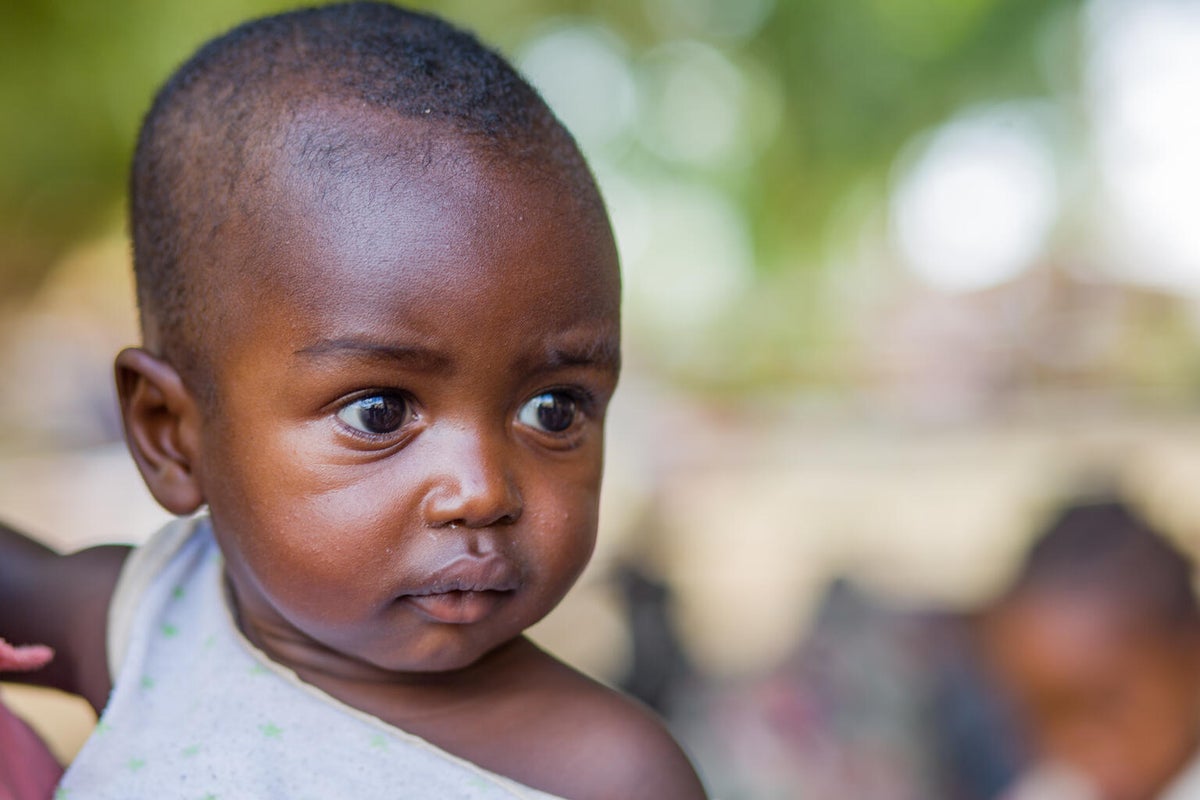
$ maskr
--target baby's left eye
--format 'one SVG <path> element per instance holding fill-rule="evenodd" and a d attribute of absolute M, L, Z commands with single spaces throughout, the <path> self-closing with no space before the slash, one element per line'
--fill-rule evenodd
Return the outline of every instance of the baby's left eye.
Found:
<path fill-rule="evenodd" d="M 578 405 L 575 398 L 562 391 L 551 391 L 537 395 L 526 402 L 519 411 L 517 417 L 522 424 L 548 433 L 563 433 L 572 427 L 578 415 Z"/>

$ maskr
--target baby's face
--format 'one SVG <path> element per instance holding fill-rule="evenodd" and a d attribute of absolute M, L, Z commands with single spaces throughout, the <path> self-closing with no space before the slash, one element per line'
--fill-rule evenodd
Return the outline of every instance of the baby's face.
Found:
<path fill-rule="evenodd" d="M 483 157 L 460 141 L 435 144 L 430 166 L 410 167 L 382 157 L 353 172 L 285 170 L 254 199 L 270 211 L 226 236 L 227 270 L 260 276 L 252 281 L 237 277 L 213 361 L 218 400 L 203 424 L 199 478 L 227 564 L 244 630 L 279 661 L 318 650 L 341 670 L 436 671 L 465 667 L 535 623 L 556 605 L 583 569 L 594 547 L 602 462 L 603 420 L 617 378 L 619 284 L 614 247 L 602 212 L 575 199 L 569 187 L 507 160 Z"/>

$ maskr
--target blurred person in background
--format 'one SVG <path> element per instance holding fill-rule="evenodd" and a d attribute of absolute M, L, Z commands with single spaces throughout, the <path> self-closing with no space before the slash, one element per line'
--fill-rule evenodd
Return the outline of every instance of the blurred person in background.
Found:
<path fill-rule="evenodd" d="M 1121 502 L 1106 502 L 1068 506 L 1032 546 L 1014 582 L 982 620 L 984 652 L 1021 714 L 1036 763 L 1005 796 L 1006 800 L 1182 800 L 1200 797 L 1200 619 L 1190 559 Z"/>
<path fill-rule="evenodd" d="M 624 601 L 631 646 L 630 663 L 618 682 L 618 687 L 668 719 L 677 714 L 680 697 L 698 677 L 673 618 L 674 592 L 669 582 L 650 567 L 628 558 L 615 564 L 612 580 Z"/>
<path fill-rule="evenodd" d="M 848 578 L 837 578 L 827 586 L 809 632 L 785 661 L 767 673 L 731 687 L 709 699 L 701 725 L 709 737 L 720 741 L 708 744 L 702 759 L 714 784 L 714 796 L 734 800 L 994 800 L 1018 777 L 1022 752 L 1007 713 L 973 647 L 972 616 L 935 609 L 900 608 L 893 600 Z"/>

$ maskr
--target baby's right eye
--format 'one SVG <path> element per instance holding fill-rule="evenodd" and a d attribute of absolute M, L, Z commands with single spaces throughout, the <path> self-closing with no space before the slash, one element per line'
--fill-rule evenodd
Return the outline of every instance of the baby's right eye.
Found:
<path fill-rule="evenodd" d="M 411 418 L 412 414 L 408 401 L 402 396 L 394 394 L 378 394 L 362 397 L 351 402 L 337 412 L 337 418 L 357 431 L 371 435 L 384 435 L 396 432 Z"/>

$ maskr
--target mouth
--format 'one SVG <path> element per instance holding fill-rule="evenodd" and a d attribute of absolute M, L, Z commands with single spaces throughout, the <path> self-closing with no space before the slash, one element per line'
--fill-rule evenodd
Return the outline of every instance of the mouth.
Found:
<path fill-rule="evenodd" d="M 481 621 L 493 613 L 510 598 L 521 585 L 518 570 L 507 560 L 493 557 L 484 559 L 461 558 L 435 570 L 423 584 L 400 595 L 397 600 L 414 608 L 432 621 L 448 624 L 470 624 Z"/>
<path fill-rule="evenodd" d="M 496 611 L 511 595 L 512 591 L 485 591 L 452 591 L 424 594 L 413 594 L 401 596 L 400 601 L 416 609 L 431 621 L 447 624 L 465 625 L 480 622 Z"/>

